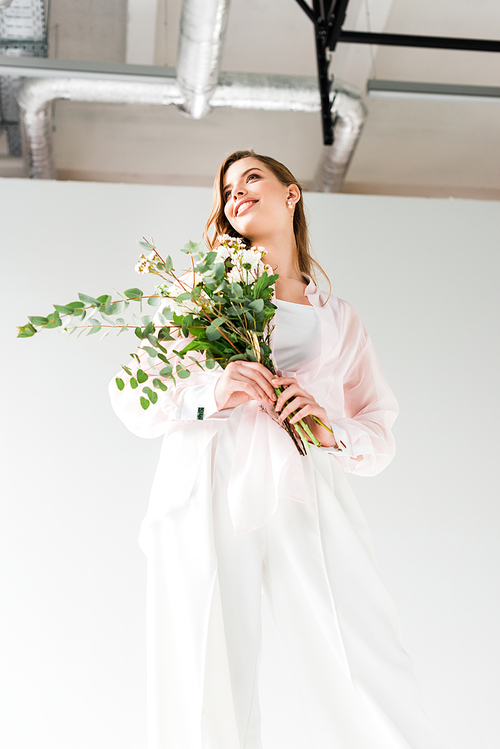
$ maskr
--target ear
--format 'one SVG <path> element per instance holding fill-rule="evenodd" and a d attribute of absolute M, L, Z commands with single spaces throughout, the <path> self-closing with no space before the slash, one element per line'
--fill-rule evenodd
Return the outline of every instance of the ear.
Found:
<path fill-rule="evenodd" d="M 293 184 L 290 184 L 287 189 L 287 200 L 291 200 L 294 205 L 300 199 L 301 195 L 300 191 L 297 185 Z"/>

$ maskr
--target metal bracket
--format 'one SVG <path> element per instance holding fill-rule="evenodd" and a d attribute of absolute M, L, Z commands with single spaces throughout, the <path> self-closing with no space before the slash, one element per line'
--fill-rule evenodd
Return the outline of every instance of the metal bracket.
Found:
<path fill-rule="evenodd" d="M 349 0 L 312 0 L 312 7 L 304 0 L 295 0 L 314 24 L 317 60 L 319 91 L 320 89 L 324 145 L 333 145 L 333 123 L 331 111 L 333 102 L 329 100 L 333 78 L 328 71 L 331 55 L 335 50 L 338 43 L 370 44 L 409 47 L 435 48 L 491 52 L 500 52 L 500 41 L 459 38 L 424 36 L 350 31 L 344 31 L 342 27 L 344 23 Z"/>
<path fill-rule="evenodd" d="M 314 24 L 319 88 L 321 103 L 323 138 L 324 145 L 333 145 L 333 134 L 332 101 L 330 97 L 333 78 L 329 73 L 329 64 L 334 47 L 331 40 L 337 38 L 343 24 L 349 0 L 327 0 L 327 7 L 324 0 L 312 0 L 313 4 L 312 8 L 303 0 L 297 0 L 299 5 Z"/>

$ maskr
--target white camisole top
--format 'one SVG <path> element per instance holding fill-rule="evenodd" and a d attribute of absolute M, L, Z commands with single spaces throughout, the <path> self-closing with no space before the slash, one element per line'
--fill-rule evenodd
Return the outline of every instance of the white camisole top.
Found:
<path fill-rule="evenodd" d="M 313 359 L 319 355 L 321 344 L 319 319 L 314 307 L 310 305 L 301 304 L 278 299 L 272 299 L 277 307 L 274 319 L 275 328 L 273 332 L 273 349 L 274 357 L 277 367 L 282 371 L 294 372 L 300 364 Z"/>

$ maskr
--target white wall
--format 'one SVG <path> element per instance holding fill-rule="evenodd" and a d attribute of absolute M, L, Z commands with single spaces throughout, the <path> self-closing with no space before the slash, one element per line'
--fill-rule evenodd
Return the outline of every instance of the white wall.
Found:
<path fill-rule="evenodd" d="M 42 333 L 29 340 L 17 340 L 16 329 L 29 315 L 49 313 L 52 304 L 76 300 L 78 290 L 95 295 L 146 283 L 132 271 L 139 251 L 135 240 L 149 235 L 180 264 L 184 256 L 177 251 L 188 239 L 199 239 L 211 202 L 211 190 L 201 188 L 0 180 L 0 227 L 4 321 L 2 325 L 2 493 L 0 533 L 1 590 L 0 645 L 2 649 L 0 743 L 8 749 L 100 749 L 145 747 L 145 559 L 136 542 L 160 443 L 135 439 L 112 414 L 107 397 L 107 382 L 136 346 L 130 337 L 65 339 L 56 331 Z M 317 256 L 333 277 L 335 293 L 351 301 L 359 310 L 402 408 L 396 427 L 398 457 L 379 477 L 351 481 L 371 524 L 381 571 L 400 608 L 405 645 L 414 660 L 430 714 L 454 749 L 494 749 L 499 736 L 499 556 L 496 530 L 500 513 L 498 498 L 498 238 L 500 230 L 500 203 L 310 194 L 307 198 Z"/>

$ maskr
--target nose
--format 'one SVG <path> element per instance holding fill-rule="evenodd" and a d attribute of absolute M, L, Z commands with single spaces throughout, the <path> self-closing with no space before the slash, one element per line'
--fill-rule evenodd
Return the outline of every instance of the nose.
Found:
<path fill-rule="evenodd" d="M 234 200 L 236 200 L 240 198 L 245 192 L 244 186 L 240 184 L 241 185 L 235 185 L 232 191 L 232 196 Z"/>

